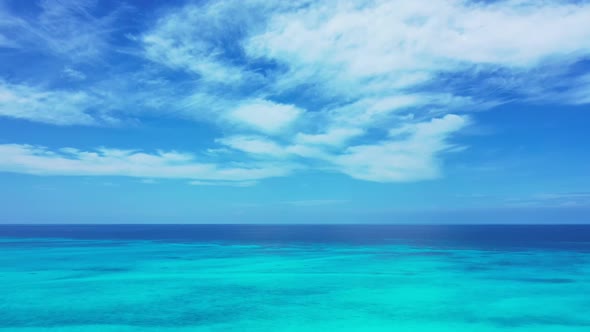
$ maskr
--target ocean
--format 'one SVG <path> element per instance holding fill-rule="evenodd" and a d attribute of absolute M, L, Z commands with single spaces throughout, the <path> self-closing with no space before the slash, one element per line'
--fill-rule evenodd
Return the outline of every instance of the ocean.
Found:
<path fill-rule="evenodd" d="M 22 332 L 45 331 L 390 331 L 424 332 L 463 331 L 475 332 L 510 331 L 560 332 L 590 331 L 590 225 L 488 225 L 482 226 L 334 225 L 0 225 L 0 331 Z"/>

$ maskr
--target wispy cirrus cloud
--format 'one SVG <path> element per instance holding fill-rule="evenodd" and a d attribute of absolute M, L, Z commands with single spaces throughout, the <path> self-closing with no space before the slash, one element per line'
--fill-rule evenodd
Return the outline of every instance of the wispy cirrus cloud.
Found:
<path fill-rule="evenodd" d="M 6 39 L 10 40 L 8 46 L 19 49 L 24 52 L 41 52 L 68 59 L 77 62 L 86 62 L 95 60 L 103 55 L 110 47 L 110 38 L 116 30 L 115 24 L 116 20 L 125 7 L 120 7 L 108 13 L 100 15 L 94 14 L 98 4 L 96 0 L 43 0 L 38 2 L 38 14 L 34 17 L 20 16 L 9 10 L 8 6 L 2 7 L 4 13 L 0 15 L 0 35 L 4 34 Z"/>
<path fill-rule="evenodd" d="M 74 92 L 54 90 L 45 90 L 41 88 L 23 84 L 11 84 L 4 81 L 0 80 L 0 115 L 2 116 L 29 120 L 60 125 L 70 125 L 74 124 L 87 125 L 92 124 L 97 120 L 94 116 L 90 114 L 90 109 L 100 105 L 99 101 L 89 94 L 83 91 L 74 91 Z"/>
<path fill-rule="evenodd" d="M 154 27 L 139 36 L 140 44 L 147 59 L 172 69 L 183 70 L 198 75 L 200 80 L 211 83 L 230 84 L 241 83 L 256 76 L 255 72 L 247 70 L 245 62 L 241 61 L 240 52 L 240 46 L 236 43 L 244 34 L 249 27 L 256 23 L 256 19 L 263 14 L 257 10 L 266 7 L 260 2 L 240 2 L 231 1 L 208 2 L 197 4 L 190 3 L 159 18 Z"/>
<path fill-rule="evenodd" d="M 54 150 L 39 146 L 16 144 L 1 144 L 0 149 L 0 170 L 7 172 L 13 172 L 37 175 L 88 176 L 121 176 L 156 179 L 177 179 L 219 181 L 252 181 L 271 177 L 284 176 L 290 173 L 291 169 L 285 165 L 261 164 L 228 164 L 222 165 L 199 160 L 196 155 L 171 151 L 159 151 L 155 153 L 149 153 L 138 151 L 102 148 L 92 151 L 84 151 L 73 148 L 65 148 Z"/>
<path fill-rule="evenodd" d="M 241 187 L 250 187 L 255 185 L 259 182 L 255 181 L 192 181 L 188 184 L 195 186 L 220 186 Z"/>
<path fill-rule="evenodd" d="M 531 195 L 528 197 L 511 198 L 507 199 L 505 203 L 509 206 L 514 206 L 521 207 L 519 206 L 542 207 L 590 207 L 590 192 L 558 192 L 556 193 L 543 193 Z"/>
<path fill-rule="evenodd" d="M 567 77 L 562 76 L 557 80 L 545 83 L 553 88 L 553 89 L 542 95 L 537 95 L 533 93 L 525 88 L 524 91 L 533 102 L 547 102 L 557 104 L 564 103 L 562 104 L 581 105 L 590 104 L 590 74 L 585 74 L 572 79 Z"/>

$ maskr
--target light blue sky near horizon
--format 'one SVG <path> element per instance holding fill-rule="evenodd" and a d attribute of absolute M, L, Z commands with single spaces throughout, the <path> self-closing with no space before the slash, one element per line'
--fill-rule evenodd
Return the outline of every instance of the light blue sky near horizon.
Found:
<path fill-rule="evenodd" d="M 544 223 L 590 223 L 590 1 L 466 1 L 438 0 L 426 3 L 398 1 L 168 1 L 27 1 L 5 0 L 0 2 L 0 223 Z"/>

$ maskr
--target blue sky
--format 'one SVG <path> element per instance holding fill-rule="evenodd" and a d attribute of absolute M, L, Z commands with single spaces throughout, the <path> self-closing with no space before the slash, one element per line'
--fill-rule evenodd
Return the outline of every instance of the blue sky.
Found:
<path fill-rule="evenodd" d="M 437 0 L 426 3 L 402 1 L 129 1 L 55 0 L 31 1 L 3 0 L 0 9 L 0 223 L 330 223 L 343 222 L 380 223 L 590 223 L 590 1 L 467 1 Z"/>

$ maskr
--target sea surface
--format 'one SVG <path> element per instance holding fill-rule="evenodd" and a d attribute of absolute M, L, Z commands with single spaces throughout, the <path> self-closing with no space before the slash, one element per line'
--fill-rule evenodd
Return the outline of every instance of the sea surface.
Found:
<path fill-rule="evenodd" d="M 491 226 L 275 225 L 6 225 L 0 227 L 0 331 L 22 332 L 45 331 L 163 331 L 396 331 L 419 332 L 467 331 L 471 332 L 524 331 L 547 332 L 590 331 L 590 226 Z"/>

